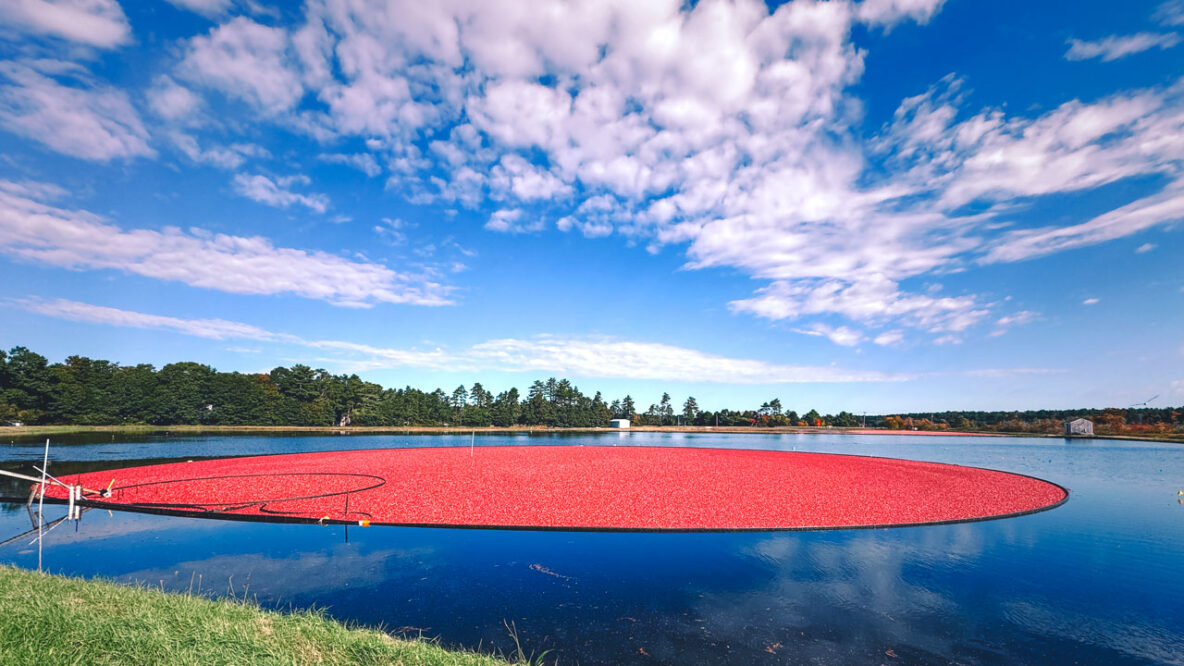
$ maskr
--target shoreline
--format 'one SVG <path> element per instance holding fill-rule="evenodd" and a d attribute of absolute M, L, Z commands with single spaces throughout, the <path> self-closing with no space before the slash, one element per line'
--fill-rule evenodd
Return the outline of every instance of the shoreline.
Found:
<path fill-rule="evenodd" d="M 463 648 L 445 648 L 428 638 L 404 637 L 335 620 L 322 611 L 299 610 L 282 612 L 262 608 L 245 595 L 211 597 L 191 592 L 168 593 L 138 585 L 121 585 L 101 578 L 89 579 L 40 572 L 0 564 L 0 633 L 10 640 L 0 641 L 0 661 L 6 664 L 87 663 L 119 663 L 140 664 L 185 663 L 388 664 L 419 664 L 425 666 L 500 666 L 532 663 L 518 654 L 508 658 Z"/>
<path fill-rule="evenodd" d="M 162 426 L 126 424 L 122 425 L 74 425 L 0 426 L 0 438 L 4 435 L 30 436 L 64 434 L 109 433 L 152 434 L 177 433 L 231 433 L 254 434 L 278 433 L 353 434 L 544 434 L 566 434 L 648 432 L 755 434 L 912 434 L 978 437 L 1010 436 L 1009 433 L 951 431 L 925 431 L 858 428 L 790 426 L 778 427 L 722 426 L 633 426 L 627 429 L 604 427 L 571 428 L 540 426 L 479 427 L 451 426 L 264 426 L 234 425 L 180 425 Z"/>
<path fill-rule="evenodd" d="M 181 425 L 163 426 L 141 425 L 44 425 L 40 426 L 0 426 L 0 438 L 52 436 L 56 435 L 109 433 L 147 435 L 255 434 L 319 434 L 323 435 L 384 434 L 427 435 L 468 434 L 593 434 L 635 432 L 702 434 L 718 433 L 760 435 L 837 435 L 942 436 L 976 438 L 1007 437 L 1026 437 L 1052 439 L 1065 439 L 1064 435 L 1040 433 L 1018 433 L 987 431 L 943 431 L 897 430 L 860 427 L 856 428 L 788 426 L 784 427 L 715 426 L 634 426 L 627 429 L 607 428 L 560 428 L 543 426 L 479 427 L 444 426 L 307 426 Z M 1091 439 L 1108 439 L 1184 443 L 1184 435 L 1144 435 L 1115 434 L 1095 436 Z"/>

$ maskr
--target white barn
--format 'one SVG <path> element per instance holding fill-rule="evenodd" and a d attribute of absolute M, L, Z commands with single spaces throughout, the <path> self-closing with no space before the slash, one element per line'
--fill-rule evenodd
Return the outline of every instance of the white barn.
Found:
<path fill-rule="evenodd" d="M 1066 421 L 1064 425 L 1066 437 L 1090 437 L 1094 436 L 1093 422 L 1084 418 L 1078 418 Z"/>
<path fill-rule="evenodd" d="M 627 429 L 631 427 L 631 423 L 629 419 L 611 419 L 610 422 L 610 427 L 613 428 Z"/>

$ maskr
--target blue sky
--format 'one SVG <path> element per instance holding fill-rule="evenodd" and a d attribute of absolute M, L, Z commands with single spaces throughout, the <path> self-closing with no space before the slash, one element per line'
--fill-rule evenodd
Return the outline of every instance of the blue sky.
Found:
<path fill-rule="evenodd" d="M 130 364 L 193 360 L 249 373 L 299 361 L 394 386 L 524 388 L 534 379 L 562 375 L 611 399 L 632 393 L 639 404 L 694 395 L 704 408 L 750 407 L 777 396 L 789 409 L 866 412 L 1104 406 L 1184 404 L 1184 2 L 993 2 L 922 0 L 765 4 L 750 2 L 387 2 L 313 0 L 272 6 L 250 0 L 18 0 L 0 8 L 0 346 L 25 345 L 56 360 L 76 353 Z"/>

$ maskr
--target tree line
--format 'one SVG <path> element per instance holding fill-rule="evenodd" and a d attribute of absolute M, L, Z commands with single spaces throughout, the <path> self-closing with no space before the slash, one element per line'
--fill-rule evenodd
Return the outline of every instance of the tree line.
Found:
<path fill-rule="evenodd" d="M 589 397 L 569 380 L 552 378 L 533 382 L 523 396 L 515 387 L 495 394 L 477 383 L 447 392 L 439 388 L 429 392 L 412 387 L 386 388 L 351 374 L 334 374 L 302 364 L 276 368 L 266 373 L 220 372 L 207 365 L 191 362 L 171 363 L 158 369 L 148 364 L 126 365 L 74 355 L 57 364 L 22 346 L 6 351 L 0 350 L 0 423 L 100 425 L 138 424 L 161 425 L 362 426 L 543 426 L 565 428 L 607 427 L 612 418 L 627 418 L 638 425 L 665 426 L 685 425 L 767 427 L 879 427 L 933 430 L 970 429 L 1033 432 L 1074 416 L 1096 417 L 1102 428 L 1121 423 L 1174 429 L 1180 422 L 1180 409 L 1094 410 L 1007 412 L 947 412 L 939 414 L 857 415 L 846 411 L 824 415 L 813 409 L 800 414 L 774 398 L 753 409 L 702 410 L 693 396 L 677 405 L 668 393 L 643 410 L 630 395 L 607 402 L 599 391 Z"/>
<path fill-rule="evenodd" d="M 1063 432 L 1063 422 L 1076 418 L 1085 418 L 1093 421 L 1095 433 L 1101 435 L 1138 435 L 1184 433 L 1184 407 L 1142 408 L 1088 408 L 1069 410 L 989 411 L 953 411 L 934 413 L 921 413 L 868 417 L 868 424 L 890 429 L 941 430 L 965 430 L 1036 434 L 1058 434 Z"/>

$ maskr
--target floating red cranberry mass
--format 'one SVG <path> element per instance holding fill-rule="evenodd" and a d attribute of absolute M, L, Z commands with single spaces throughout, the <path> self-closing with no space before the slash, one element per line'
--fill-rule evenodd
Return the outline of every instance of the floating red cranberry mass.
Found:
<path fill-rule="evenodd" d="M 844 455 L 775 451 L 613 446 L 498 446 L 494 447 L 416 448 L 324 452 L 222 459 L 127 468 L 63 477 L 62 481 L 92 489 L 112 489 L 108 497 L 86 492 L 82 504 L 109 508 L 217 518 L 308 522 L 534 529 L 605 530 L 771 530 L 901 526 L 1005 517 L 1051 508 L 1068 499 L 1066 490 L 1050 482 L 1011 473 L 939 463 Z M 66 498 L 65 489 L 51 485 L 46 497 Z"/>

